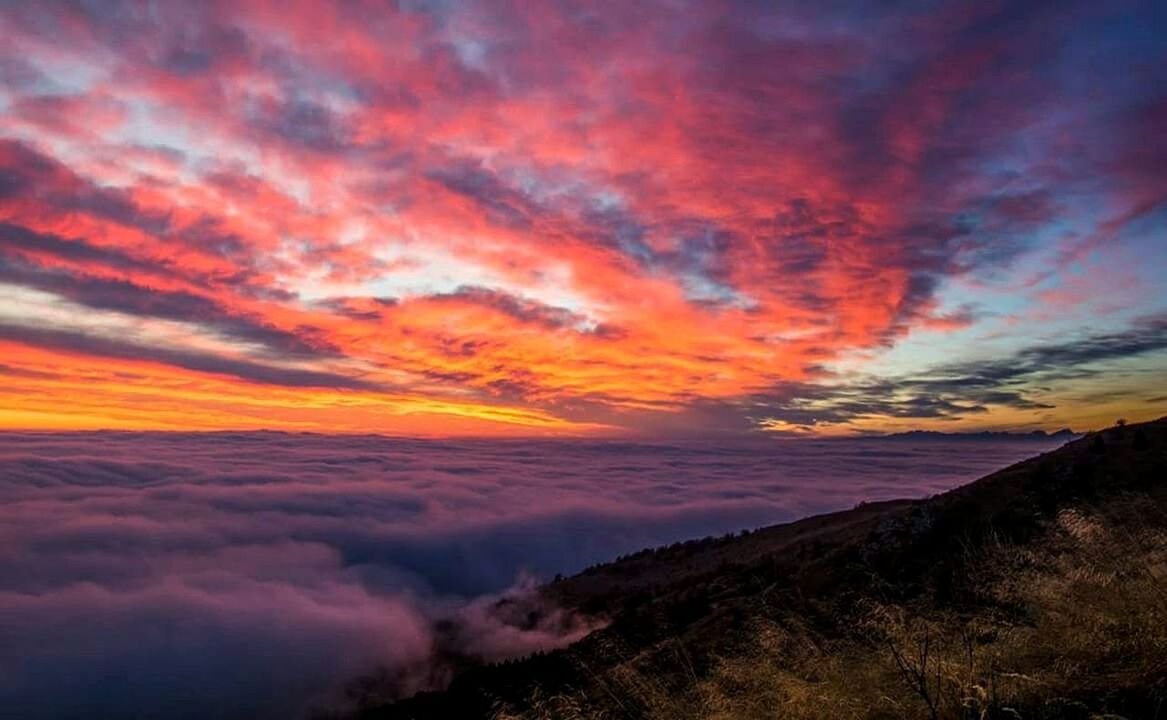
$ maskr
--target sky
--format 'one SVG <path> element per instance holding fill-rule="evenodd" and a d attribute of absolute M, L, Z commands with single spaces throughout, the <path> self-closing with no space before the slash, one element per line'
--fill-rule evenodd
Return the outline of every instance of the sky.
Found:
<path fill-rule="evenodd" d="M 0 429 L 267 429 L 433 436 L 672 436 L 1093 427 L 1165 414 L 1167 391 L 1167 8 L 1162 2 L 634 2 L 53 2 L 0 5 Z"/>

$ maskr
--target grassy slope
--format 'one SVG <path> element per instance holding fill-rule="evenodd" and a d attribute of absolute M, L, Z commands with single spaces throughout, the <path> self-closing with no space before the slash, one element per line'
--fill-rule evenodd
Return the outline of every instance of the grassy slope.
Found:
<path fill-rule="evenodd" d="M 939 718 L 1005 717 L 1086 718 L 1109 712 L 1132 718 L 1167 717 L 1167 418 L 1138 426 L 1109 429 L 929 500 L 880 503 L 731 537 L 648 550 L 549 585 L 545 592 L 561 603 L 612 618 L 611 625 L 563 651 L 497 666 L 474 669 L 457 678 L 449 690 L 366 711 L 367 718 Z"/>

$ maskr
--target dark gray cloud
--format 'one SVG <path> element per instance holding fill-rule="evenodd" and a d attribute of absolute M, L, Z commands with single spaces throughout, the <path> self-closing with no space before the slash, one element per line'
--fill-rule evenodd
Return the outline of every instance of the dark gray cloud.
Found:
<path fill-rule="evenodd" d="M 300 99 L 282 103 L 258 103 L 249 113 L 248 124 L 255 132 L 269 135 L 294 147 L 324 154 L 340 153 L 357 149 L 352 133 L 341 116 L 319 103 Z"/>
<path fill-rule="evenodd" d="M 431 300 L 464 302 L 488 307 L 511 317 L 521 322 L 540 326 L 550 329 L 560 329 L 580 325 L 586 318 L 565 308 L 557 307 L 531 300 L 518 297 L 502 291 L 476 286 L 460 286 L 453 292 L 427 296 Z"/>
<path fill-rule="evenodd" d="M 19 254 L 33 254 L 50 256 L 78 263 L 91 263 L 102 266 L 128 270 L 148 271 L 168 275 L 163 267 L 142 260 L 120 250 L 95 246 L 78 239 L 68 239 L 52 234 L 37 232 L 16 224 L 1 222 L 0 227 L 0 252 L 9 257 Z"/>
<path fill-rule="evenodd" d="M 276 366 L 253 361 L 155 345 L 148 345 L 92 333 L 36 327 L 12 322 L 0 322 L 0 338 L 38 347 L 109 358 L 158 362 L 201 372 L 230 375 L 253 382 L 294 387 L 313 387 L 385 390 L 384 386 L 354 377 L 328 372 Z"/>
<path fill-rule="evenodd" d="M 519 230 L 529 229 L 534 219 L 545 212 L 534 200 L 476 162 L 472 161 L 459 161 L 430 171 L 427 176 L 448 190 L 472 201 L 486 211 L 491 220 L 501 226 Z"/>
<path fill-rule="evenodd" d="M 943 418 L 985 412 L 993 405 L 1026 410 L 1053 408 L 1033 398 L 1035 391 L 1061 380 L 1095 377 L 1115 371 L 1112 362 L 1167 351 L 1167 316 L 1157 315 L 1139 319 L 1123 330 L 1079 336 L 1063 341 L 1030 346 L 1008 356 L 983 361 L 947 363 L 912 376 L 827 385 L 787 383 L 734 403 L 698 402 L 711 417 L 740 417 L 743 410 L 755 420 L 765 416 L 800 425 L 844 422 L 866 416 L 913 418 Z"/>
<path fill-rule="evenodd" d="M 60 213 L 80 212 L 140 231 L 147 235 L 177 243 L 191 251 L 234 261 L 238 267 L 227 276 L 213 279 L 241 283 L 252 274 L 251 265 L 259 260 L 251 254 L 249 245 L 243 238 L 222 228 L 219 220 L 206 215 L 180 226 L 169 213 L 139 206 L 127 190 L 99 185 L 22 142 L 0 137 L 0 200 L 32 198 Z M 184 268 L 184 274 L 190 278 L 190 268 Z"/>
<path fill-rule="evenodd" d="M 1167 314 L 1141 318 L 1126 330 L 1083 336 L 1064 342 L 1036 346 L 1025 349 L 1013 358 L 970 366 L 953 366 L 955 370 L 966 369 L 969 377 L 989 382 L 1029 375 L 1049 374 L 1055 377 L 1082 365 L 1135 356 L 1167 349 Z"/>
<path fill-rule="evenodd" d="M 183 291 L 161 290 L 125 280 L 108 279 L 48 269 L 4 255 L 24 244 L 24 249 L 68 259 L 82 259 L 153 272 L 164 269 L 133 260 L 115 251 L 110 251 L 9 225 L 0 225 L 0 281 L 48 292 L 91 308 L 198 324 L 226 336 L 263 345 L 276 355 L 305 357 L 338 356 L 339 352 L 309 328 L 301 328 L 301 334 L 283 331 L 259 320 L 233 313 L 212 298 Z"/>

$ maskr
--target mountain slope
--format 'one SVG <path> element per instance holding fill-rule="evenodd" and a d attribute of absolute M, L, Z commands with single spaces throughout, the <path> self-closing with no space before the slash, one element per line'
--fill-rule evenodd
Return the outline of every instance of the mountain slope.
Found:
<path fill-rule="evenodd" d="M 993 717 L 1086 718 L 1107 712 L 1130 718 L 1167 717 L 1167 418 L 1155 422 L 1096 433 L 957 489 L 926 500 L 877 503 L 737 536 L 686 543 L 643 552 L 551 584 L 543 592 L 557 603 L 611 619 L 611 624 L 562 651 L 465 672 L 443 693 L 428 693 L 391 705 L 365 708 L 363 718 L 940 718 Z"/>

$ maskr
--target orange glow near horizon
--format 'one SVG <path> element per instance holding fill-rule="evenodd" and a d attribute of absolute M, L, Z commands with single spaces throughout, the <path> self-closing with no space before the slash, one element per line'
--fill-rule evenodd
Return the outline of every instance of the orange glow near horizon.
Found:
<path fill-rule="evenodd" d="M 1043 37 L 981 35 L 985 10 L 883 23 L 700 5 L 683 22 L 662 8 L 609 8 L 584 21 L 557 4 L 352 9 L 307 3 L 219 5 L 114 18 L 55 3 L 4 7 L 0 133 L 0 428 L 274 429 L 431 435 L 593 435 L 852 434 L 904 429 L 1051 429 L 1162 415 L 1167 330 L 1162 167 L 1155 162 L 1167 100 L 1133 86 L 1116 87 L 1101 111 L 1060 78 L 1099 72 L 1079 56 L 1051 54 L 1042 72 L 1008 66 Z M 879 46 L 904 48 L 902 58 L 876 51 Z"/>

